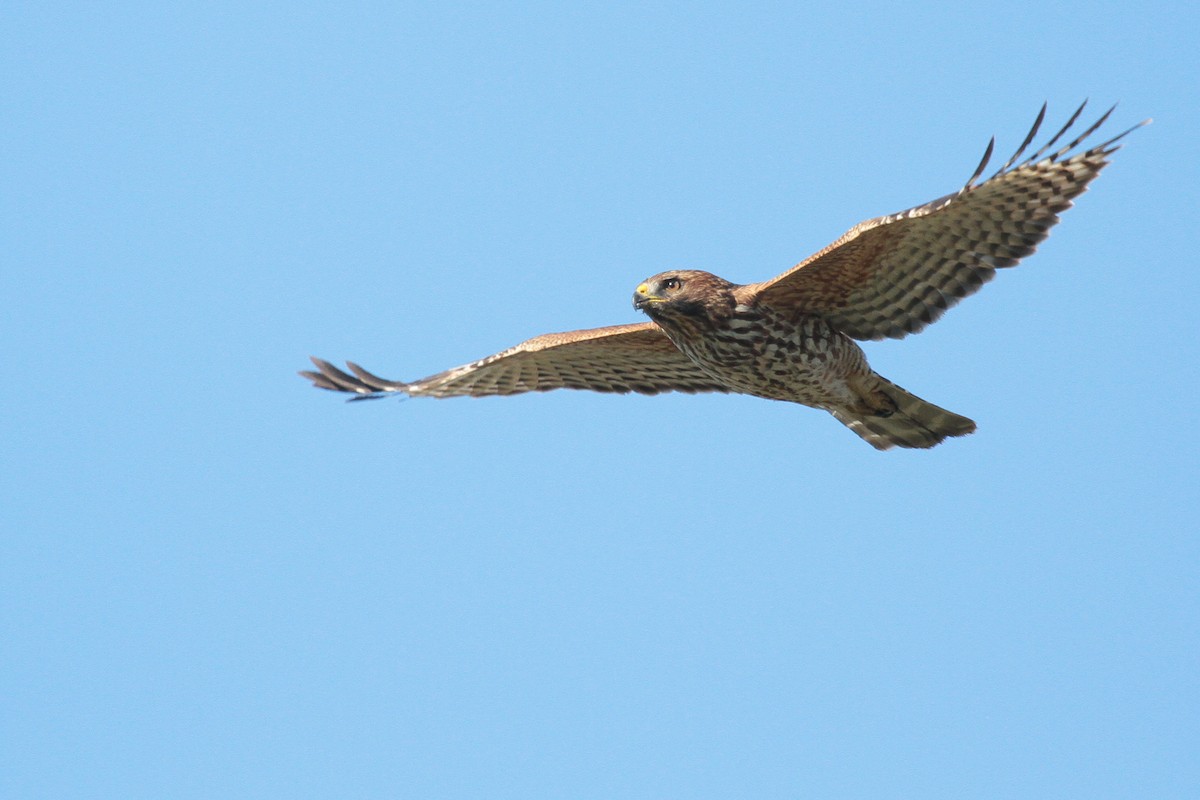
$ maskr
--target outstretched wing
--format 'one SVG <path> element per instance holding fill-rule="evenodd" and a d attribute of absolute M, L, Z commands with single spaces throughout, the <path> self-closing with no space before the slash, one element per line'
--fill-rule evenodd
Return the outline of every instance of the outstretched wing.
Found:
<path fill-rule="evenodd" d="M 655 394 L 672 391 L 688 392 L 729 391 L 701 370 L 675 346 L 655 323 L 651 322 L 541 335 L 497 354 L 409 383 L 381 379 L 349 361 L 351 375 L 320 359 L 312 358 L 319 371 L 300 371 L 315 387 L 358 394 L 360 400 L 393 392 L 434 397 L 506 395 L 563 388 L 591 390 L 603 392 Z"/>
<path fill-rule="evenodd" d="M 790 307 L 821 315 L 846 334 L 857 339 L 900 338 L 919 331 L 993 277 L 997 268 L 1011 267 L 1032 253 L 1058 219 L 1108 162 L 1118 140 L 1147 121 L 1085 151 L 1068 155 L 1106 120 L 1112 108 L 1075 140 L 1048 156 L 1044 156 L 1078 119 L 1082 105 L 1057 135 L 1033 155 L 1014 167 L 1036 134 L 1045 115 L 1045 105 L 1019 150 L 989 179 L 977 184 L 992 154 L 994 138 L 974 175 L 959 192 L 909 210 L 860 223 L 827 247 L 771 281 L 740 287 L 739 297 L 779 307 Z"/>

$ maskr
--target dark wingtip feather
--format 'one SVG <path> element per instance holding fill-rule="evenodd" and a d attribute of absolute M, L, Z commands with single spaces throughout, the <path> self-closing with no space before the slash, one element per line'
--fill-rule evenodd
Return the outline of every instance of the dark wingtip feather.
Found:
<path fill-rule="evenodd" d="M 309 357 L 319 371 L 319 380 L 314 378 L 314 382 L 322 388 L 327 388 L 335 390 L 363 394 L 372 393 L 372 389 L 364 385 L 360 381 L 336 367 L 331 363 L 315 357 Z"/>
<path fill-rule="evenodd" d="M 995 145 L 995 137 L 993 136 L 990 141 L 978 166 L 971 177 L 960 191 L 960 194 L 969 191 L 983 173 L 992 156 Z"/>
<path fill-rule="evenodd" d="M 1048 108 L 1048 103 L 1044 102 L 1030 130 L 1022 143 L 1017 149 L 1006 163 L 991 177 L 994 178 L 1002 174 L 1010 168 L 1033 141 L 1043 122 Z"/>
<path fill-rule="evenodd" d="M 1060 149 L 1052 158 L 1054 160 L 1064 155 L 1072 150 L 1100 127 L 1109 117 L 1116 108 L 1116 104 L 1114 104 L 1094 123 L 1067 145 Z"/>
<path fill-rule="evenodd" d="M 1115 144 L 1128 135 L 1138 129 L 1149 125 L 1153 122 L 1153 118 L 1147 118 L 1125 130 L 1104 142 L 1091 149 L 1106 156 L 1120 149 L 1121 145 Z"/>
<path fill-rule="evenodd" d="M 354 362 L 347 361 L 347 366 L 359 379 L 365 385 L 377 391 L 386 392 L 403 392 L 408 390 L 408 384 L 403 382 L 384 379 L 366 370 Z"/>
<path fill-rule="evenodd" d="M 334 391 L 342 391 L 341 387 L 334 384 L 323 375 L 317 372 L 303 370 L 296 373 L 310 381 L 314 387 Z"/>
<path fill-rule="evenodd" d="M 371 399 L 376 399 L 389 392 L 407 392 L 408 385 L 402 382 L 388 381 L 378 377 L 352 362 L 347 362 L 347 366 L 358 376 L 351 375 L 325 360 L 309 356 L 318 371 L 305 370 L 297 373 L 311 381 L 315 387 L 329 390 L 355 394 L 349 401 Z"/>
<path fill-rule="evenodd" d="M 1085 99 L 1059 131 L 1041 148 L 1027 159 L 1024 163 L 1033 163 L 1039 159 L 1054 146 L 1061 137 L 1072 127 L 1088 104 L 1088 99 Z"/>

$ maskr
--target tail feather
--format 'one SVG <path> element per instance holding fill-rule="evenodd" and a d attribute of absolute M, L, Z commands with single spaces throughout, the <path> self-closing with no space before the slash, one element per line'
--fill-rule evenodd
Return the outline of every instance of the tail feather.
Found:
<path fill-rule="evenodd" d="M 906 448 L 931 448 L 947 438 L 971 434 L 976 428 L 975 422 L 921 399 L 881 377 L 875 376 L 878 382 L 876 389 L 895 405 L 890 413 L 873 411 L 865 407 L 832 409 L 833 416 L 878 450 L 885 450 L 895 446 Z"/>

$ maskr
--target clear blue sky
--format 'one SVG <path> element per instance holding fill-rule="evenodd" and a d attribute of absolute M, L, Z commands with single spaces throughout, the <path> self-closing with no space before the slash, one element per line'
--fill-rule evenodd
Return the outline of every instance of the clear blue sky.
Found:
<path fill-rule="evenodd" d="M 0 512 L 0 795 L 9 798 L 1164 798 L 1200 796 L 1200 597 L 1197 270 L 1199 13 L 1187 3 L 915 4 L 347 4 L 11 4 L 0 11 L 0 227 L 5 371 Z M 738 396 L 621 397 L 562 392 L 502 399 L 344 404 L 295 377 L 311 353 L 409 380 L 485 355 L 541 332 L 637 321 L 628 297 L 641 278 L 670 267 L 702 267 L 739 282 L 773 276 L 865 218 L 910 207 L 958 188 L 994 133 L 1005 157 L 1047 100 L 1051 127 L 1088 96 L 1098 111 L 1119 100 L 1112 133 L 1152 116 L 1039 251 L 918 337 L 866 346 L 877 370 L 920 395 L 979 421 L 979 433 L 927 452 L 875 452 L 822 412 Z"/>

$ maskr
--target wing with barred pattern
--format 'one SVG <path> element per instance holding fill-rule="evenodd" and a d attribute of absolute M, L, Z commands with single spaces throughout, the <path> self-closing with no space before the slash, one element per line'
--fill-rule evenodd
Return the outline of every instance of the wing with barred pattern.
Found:
<path fill-rule="evenodd" d="M 728 391 L 681 352 L 653 322 L 541 335 L 492 356 L 409 383 L 382 379 L 348 361 L 352 375 L 320 359 L 312 358 L 319 371 L 303 371 L 299 373 L 320 388 L 356 394 L 358 399 L 376 398 L 388 393 L 435 397 L 507 395 L 564 388 L 604 392 L 654 394 L 673 391 L 692 393 Z"/>
<path fill-rule="evenodd" d="M 1122 137 L 1150 120 L 1075 155 L 1070 153 L 1106 120 L 1112 109 L 1081 135 L 1051 155 L 1043 157 L 1081 115 L 1082 105 L 1057 135 L 1031 157 L 1014 166 L 1036 134 L 1046 112 L 1045 105 L 1019 150 L 990 178 L 977 184 L 991 156 L 994 140 L 972 178 L 959 192 L 912 209 L 860 223 L 832 244 L 776 278 L 739 288 L 739 300 L 792 308 L 822 316 L 842 332 L 856 339 L 900 338 L 919 331 L 993 277 L 997 268 L 1011 267 L 1033 252 L 1063 212 L 1100 172 Z"/>

